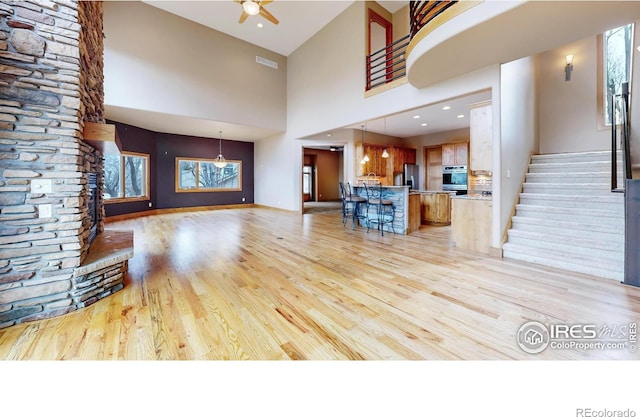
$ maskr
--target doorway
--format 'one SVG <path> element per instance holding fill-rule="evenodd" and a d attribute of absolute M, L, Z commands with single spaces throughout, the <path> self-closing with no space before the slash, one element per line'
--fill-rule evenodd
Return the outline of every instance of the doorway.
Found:
<path fill-rule="evenodd" d="M 303 165 L 303 176 L 302 180 L 303 190 L 303 201 L 306 202 L 312 201 L 312 199 L 315 200 L 313 189 L 314 189 L 314 177 L 313 172 L 314 170 L 312 165 Z"/>
<path fill-rule="evenodd" d="M 374 11 L 370 9 L 368 11 L 368 51 L 367 56 L 369 57 L 367 61 L 367 89 L 370 89 L 372 84 L 381 82 L 381 77 L 385 78 L 387 82 L 391 80 L 393 76 L 393 68 L 391 64 L 392 55 L 393 55 L 391 46 L 393 37 L 393 24 Z M 371 55 L 386 48 L 384 55 L 377 53 L 375 57 Z"/>
<path fill-rule="evenodd" d="M 320 145 L 312 147 L 307 147 L 303 148 L 302 174 L 301 182 L 302 204 L 302 214 L 334 211 L 339 214 L 341 208 L 341 202 L 339 188 L 339 183 L 343 177 L 343 147 L 339 146 L 327 146 Z"/>

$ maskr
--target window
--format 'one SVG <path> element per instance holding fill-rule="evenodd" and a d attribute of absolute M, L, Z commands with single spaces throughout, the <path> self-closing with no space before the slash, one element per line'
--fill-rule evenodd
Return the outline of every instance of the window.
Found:
<path fill-rule="evenodd" d="M 631 81 L 631 67 L 633 50 L 632 45 L 634 27 L 633 23 L 604 32 L 598 39 L 598 103 L 601 127 L 606 128 L 611 125 L 611 108 L 612 104 L 611 99 L 613 95 L 620 94 L 622 83 Z"/>
<path fill-rule="evenodd" d="M 242 191 L 242 161 L 227 161 L 226 167 L 219 168 L 214 165 L 214 160 L 208 160 L 188 158 L 176 158 L 176 192 L 201 192 L 224 191 Z"/>
<path fill-rule="evenodd" d="M 124 200 L 144 200 L 149 199 L 149 155 L 128 152 L 124 152 L 120 155 L 105 155 L 104 160 L 104 195 L 105 202 L 120 202 Z"/>

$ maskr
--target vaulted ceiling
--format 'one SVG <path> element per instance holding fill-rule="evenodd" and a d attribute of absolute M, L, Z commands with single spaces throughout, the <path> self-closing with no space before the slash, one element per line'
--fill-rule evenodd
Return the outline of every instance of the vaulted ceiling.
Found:
<path fill-rule="evenodd" d="M 326 1 L 304 1 L 276 0 L 263 6 L 280 21 L 276 26 L 259 15 L 249 16 L 243 24 L 239 23 L 242 7 L 238 2 L 231 0 L 216 0 L 212 1 L 142 1 L 149 5 L 283 55 L 288 56 L 352 4 L 352 0 Z M 397 137 L 407 137 L 434 132 L 468 127 L 468 117 L 457 117 L 467 113 L 466 105 L 490 98 L 490 92 L 485 91 L 463 97 L 453 98 L 446 103 L 415 109 L 376 120 L 367 121 L 367 130 Z M 258 140 L 271 132 L 243 126 L 219 126 L 212 128 L 211 121 L 203 120 L 189 120 L 187 124 L 180 116 L 158 114 L 126 108 L 108 107 L 107 116 L 112 119 L 162 132 L 170 130 L 172 126 L 183 125 L 190 129 L 181 133 L 197 136 L 201 133 L 222 130 L 229 134 L 234 131 L 235 136 Z M 390 0 L 377 2 L 392 13 L 404 7 L 409 1 L 403 0 Z M 451 107 L 451 111 L 442 111 L 445 104 Z M 358 124 L 346 128 L 360 129 L 362 125 Z"/>

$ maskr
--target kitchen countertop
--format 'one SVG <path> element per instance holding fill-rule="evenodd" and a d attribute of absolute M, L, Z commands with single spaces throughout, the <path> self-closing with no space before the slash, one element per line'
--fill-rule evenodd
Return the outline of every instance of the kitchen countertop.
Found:
<path fill-rule="evenodd" d="M 433 190 L 415 190 L 411 192 L 414 192 L 424 194 L 449 194 L 453 196 L 457 193 L 454 191 Z"/>
<path fill-rule="evenodd" d="M 472 195 L 455 195 L 451 197 L 457 199 L 478 200 L 491 201 L 492 201 L 492 196 Z"/>
<path fill-rule="evenodd" d="M 409 188 L 409 186 L 398 186 L 382 185 L 382 188 L 392 189 L 396 189 Z M 361 183 L 357 183 L 352 186 L 355 187 L 363 188 L 365 186 Z M 377 185 L 371 185 L 367 184 L 370 188 L 377 187 L 379 186 Z"/>

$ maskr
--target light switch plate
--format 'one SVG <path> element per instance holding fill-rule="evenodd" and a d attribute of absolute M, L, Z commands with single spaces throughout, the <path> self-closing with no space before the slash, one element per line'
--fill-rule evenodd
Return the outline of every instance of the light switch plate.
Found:
<path fill-rule="evenodd" d="M 38 212 L 39 218 L 51 218 L 52 216 L 52 205 L 50 204 L 42 204 L 38 205 Z"/>
<path fill-rule="evenodd" d="M 50 179 L 34 179 L 32 180 L 31 181 L 31 193 L 51 193 L 52 191 L 52 180 Z"/>

